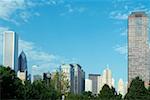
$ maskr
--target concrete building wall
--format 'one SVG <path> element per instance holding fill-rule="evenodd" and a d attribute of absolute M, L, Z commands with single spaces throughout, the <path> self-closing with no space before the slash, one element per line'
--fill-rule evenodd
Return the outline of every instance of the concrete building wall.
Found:
<path fill-rule="evenodd" d="M 87 91 L 88 93 L 88 91 L 92 92 L 92 80 L 88 79 L 85 79 L 85 91 Z"/>
<path fill-rule="evenodd" d="M 129 16 L 128 21 L 128 80 L 129 84 L 132 80 L 132 79 L 138 76 L 142 79 L 147 83 L 149 83 L 150 77 L 149 77 L 150 72 L 149 67 L 150 66 L 148 62 L 149 58 L 148 52 L 149 54 L 148 31 L 148 16 L 143 12 L 134 12 Z"/>

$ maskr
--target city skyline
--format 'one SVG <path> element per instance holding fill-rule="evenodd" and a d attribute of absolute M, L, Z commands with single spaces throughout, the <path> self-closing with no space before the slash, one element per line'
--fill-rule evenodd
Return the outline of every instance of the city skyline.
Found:
<path fill-rule="evenodd" d="M 148 3 L 146 3 L 150 0 L 145 0 L 145 2 L 141 2 L 138 0 L 133 2 L 127 1 L 120 2 L 119 0 L 117 2 L 113 1 L 92 1 L 90 0 L 87 2 L 81 0 L 77 1 L 69 2 L 70 1 L 58 2 L 57 0 L 53 0 L 46 3 L 41 1 L 42 2 L 28 2 L 25 0 L 15 0 L 17 5 L 20 7 L 14 7 L 15 3 L 5 1 L 3 2 L 0 1 L 0 5 L 9 5 L 10 7 L 3 8 L 7 12 L 0 12 L 0 22 L 2 26 L 0 26 L 0 32 L 6 30 L 14 30 L 18 33 L 20 37 L 19 44 L 19 51 L 24 50 L 27 55 L 27 59 L 29 59 L 29 71 L 31 74 L 31 70 L 38 71 L 34 74 L 48 71 L 52 71 L 59 67 L 63 63 L 78 63 L 82 65 L 86 73 L 86 76 L 91 73 L 96 73 L 101 74 L 108 64 L 113 73 L 113 76 L 116 81 L 122 78 L 127 82 L 127 39 L 126 41 L 127 33 L 127 17 L 131 11 L 139 10 L 146 11 L 148 14 L 150 11 Z M 21 8 L 24 4 L 26 10 L 18 14 L 20 18 L 15 19 L 15 15 L 13 18 L 13 15 L 17 14 L 17 10 L 22 11 Z M 36 64 L 40 67 L 31 67 Z M 127 11 L 122 11 L 122 6 Z M 110 6 L 110 8 L 104 7 L 108 5 Z M 10 10 L 11 6 L 14 10 L 12 11 Z M 135 6 L 132 9 L 131 5 Z M 31 11 L 30 7 L 34 9 Z M 119 9 L 118 11 L 115 9 Z M 33 15 L 29 14 L 33 13 Z M 2 61 L 1 57 L 0 61 Z M 1 34 L 0 39 L 1 41 Z"/>

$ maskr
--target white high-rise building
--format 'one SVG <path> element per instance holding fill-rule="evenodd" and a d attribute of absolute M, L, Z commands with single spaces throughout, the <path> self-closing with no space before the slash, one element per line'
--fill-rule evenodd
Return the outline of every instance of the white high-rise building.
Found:
<path fill-rule="evenodd" d="M 71 64 L 62 64 L 61 66 L 61 70 L 64 75 L 65 75 L 67 81 L 68 80 L 69 81 L 69 85 L 70 87 L 68 91 L 65 92 L 69 92 L 74 93 L 74 66 Z"/>
<path fill-rule="evenodd" d="M 92 80 L 88 79 L 85 79 L 85 91 L 87 91 L 88 93 L 88 91 L 92 92 Z"/>
<path fill-rule="evenodd" d="M 12 31 L 5 31 L 3 35 L 3 65 L 7 67 L 9 66 L 9 67 L 17 72 L 18 70 L 18 37 L 16 33 Z"/>
<path fill-rule="evenodd" d="M 128 82 L 126 82 L 124 86 L 124 94 L 126 94 L 128 90 Z"/>
<path fill-rule="evenodd" d="M 118 84 L 118 94 L 120 94 L 124 96 L 125 94 L 125 90 L 123 89 L 125 89 L 123 80 L 121 79 L 119 79 Z"/>
<path fill-rule="evenodd" d="M 113 77 L 112 80 L 112 87 L 115 87 L 115 81 Z"/>
<path fill-rule="evenodd" d="M 106 84 L 110 87 L 112 86 L 112 73 L 110 69 L 108 68 L 107 68 L 103 71 L 102 82 L 103 85 Z"/>
<path fill-rule="evenodd" d="M 102 76 L 97 76 L 97 83 L 98 81 L 97 86 L 98 84 L 97 89 L 97 94 L 99 94 L 101 89 L 102 89 L 103 84 L 102 81 Z"/>

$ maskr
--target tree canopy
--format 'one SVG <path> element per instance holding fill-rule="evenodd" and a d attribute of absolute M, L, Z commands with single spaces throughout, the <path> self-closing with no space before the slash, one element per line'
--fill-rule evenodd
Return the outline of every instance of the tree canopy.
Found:
<path fill-rule="evenodd" d="M 148 89 L 146 89 L 144 85 L 144 81 L 141 81 L 143 80 L 138 77 L 134 78 L 136 79 L 133 79 L 131 83 L 129 89 L 128 87 L 128 92 L 125 97 L 125 100 L 150 100 L 150 91 L 149 93 Z"/>
<path fill-rule="evenodd" d="M 0 66 L 0 99 L 4 100 L 9 99 L 29 100 L 33 99 L 40 100 L 60 100 L 63 94 L 65 96 L 65 100 L 123 100 L 122 95 L 118 94 L 117 95 L 116 89 L 105 84 L 102 88 L 98 95 L 96 95 L 89 91 L 90 92 L 84 92 L 80 94 L 75 94 L 67 92 L 67 91 L 69 87 L 68 80 L 66 80 L 66 76 L 62 73 L 56 72 L 56 73 L 52 79 L 50 80 L 50 84 L 46 84 L 48 83 L 44 80 L 38 80 L 31 83 L 31 81 L 27 80 L 26 80 L 23 85 L 22 82 L 17 76 L 15 72 L 8 67 Z M 150 100 L 150 86 L 147 90 L 144 85 L 144 81 L 143 81 L 138 77 L 132 80 L 129 89 L 128 87 L 128 92 L 125 96 L 124 100 Z"/>

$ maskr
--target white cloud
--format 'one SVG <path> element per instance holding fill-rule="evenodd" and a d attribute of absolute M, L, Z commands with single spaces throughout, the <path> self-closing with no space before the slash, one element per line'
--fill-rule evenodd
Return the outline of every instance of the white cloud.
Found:
<path fill-rule="evenodd" d="M 48 66 L 49 68 L 51 64 L 56 58 L 55 55 L 51 54 L 48 53 L 43 51 L 44 50 L 40 50 L 38 49 L 39 47 L 34 44 L 36 43 L 30 42 L 23 40 L 20 39 L 19 42 L 19 52 L 23 51 L 22 50 L 26 53 L 28 60 L 30 64 L 35 64 L 40 66 L 38 67 L 44 68 L 42 67 L 47 67 Z M 48 65 L 46 66 L 44 65 Z"/>
<path fill-rule="evenodd" d="M 110 15 L 110 17 L 114 19 L 125 20 L 128 18 L 128 14 L 123 14 L 119 12 L 111 12 Z"/>
<path fill-rule="evenodd" d="M 27 41 L 20 39 L 19 40 L 19 55 L 22 50 L 26 53 L 24 54 L 26 54 L 28 63 L 28 67 L 30 71 L 33 70 L 39 72 L 37 73 L 42 73 L 44 71 L 53 70 L 59 67 L 60 64 L 65 63 L 74 63 L 78 61 L 75 58 L 69 59 L 66 58 L 61 56 L 51 54 L 51 53 L 46 52 L 42 49 L 38 49 L 41 47 L 37 46 L 34 42 Z M 2 47 L 3 49 L 2 44 L 2 34 L 5 30 L 6 31 L 10 29 L 7 27 L 0 27 L 0 64 L 2 64 Z M 38 67 L 36 68 L 31 68 L 32 65 L 38 65 Z"/>
<path fill-rule="evenodd" d="M 30 66 L 35 65 L 39 66 L 37 67 L 34 66 L 34 69 L 32 66 L 32 71 L 33 69 L 34 73 L 42 73 L 44 70 L 45 72 L 48 71 L 53 70 L 58 68 L 60 65 L 60 64 L 65 63 L 74 63 L 78 61 L 75 59 L 68 59 L 64 57 L 56 55 L 54 55 L 50 53 L 48 53 L 43 50 L 38 49 L 41 47 L 35 45 L 35 43 L 31 42 L 30 42 L 23 40 L 20 39 L 19 42 L 19 50 L 21 53 L 22 49 L 26 54 Z"/>
<path fill-rule="evenodd" d="M 20 23 L 24 23 L 29 22 L 29 18 L 30 19 L 34 16 L 40 16 L 40 14 L 33 9 L 36 7 L 48 5 L 51 6 L 61 6 L 59 5 L 63 6 L 64 9 L 61 9 L 63 10 L 65 9 L 66 10 L 59 15 L 64 15 L 74 13 L 81 13 L 85 11 L 85 8 L 84 7 L 80 7 L 74 6 L 70 3 L 72 2 L 66 2 L 63 0 L 0 0 L 0 19 L 11 22 L 17 25 L 20 25 Z"/>
<path fill-rule="evenodd" d="M 116 45 L 114 48 L 115 51 L 122 55 L 127 55 L 127 45 L 119 46 L 121 45 Z"/>
<path fill-rule="evenodd" d="M 25 0 L 0 0 L 0 18 L 4 20 L 9 20 L 11 15 L 17 10 L 21 10 L 25 9 L 26 5 L 25 4 Z"/>
<path fill-rule="evenodd" d="M 64 4 L 65 10 L 65 11 L 60 14 L 62 16 L 70 14 L 78 13 L 82 13 L 87 9 L 84 7 L 78 7 L 80 6 L 76 7 L 78 6 L 74 6 L 71 4 L 66 4 L 65 6 Z"/>
<path fill-rule="evenodd" d="M 40 14 L 38 12 L 34 12 L 33 8 L 37 6 L 41 6 L 41 5 L 46 3 L 40 1 L 43 1 L 41 0 L 34 1 L 26 0 L 0 0 L 0 19 L 6 21 L 11 22 L 17 25 L 19 25 L 21 21 L 22 22 L 28 22 L 29 19 L 35 15 L 35 16 L 39 16 Z"/>
<path fill-rule="evenodd" d="M 111 11 L 109 15 L 111 19 L 123 20 L 127 20 L 127 19 L 130 13 L 131 15 L 131 12 L 140 11 L 144 11 L 149 14 L 150 14 L 150 8 L 140 3 L 136 4 L 135 3 L 133 7 L 133 4 L 126 1 L 124 2 L 116 3 L 115 1 L 114 5 L 115 3 L 114 9 L 116 10 Z"/>

